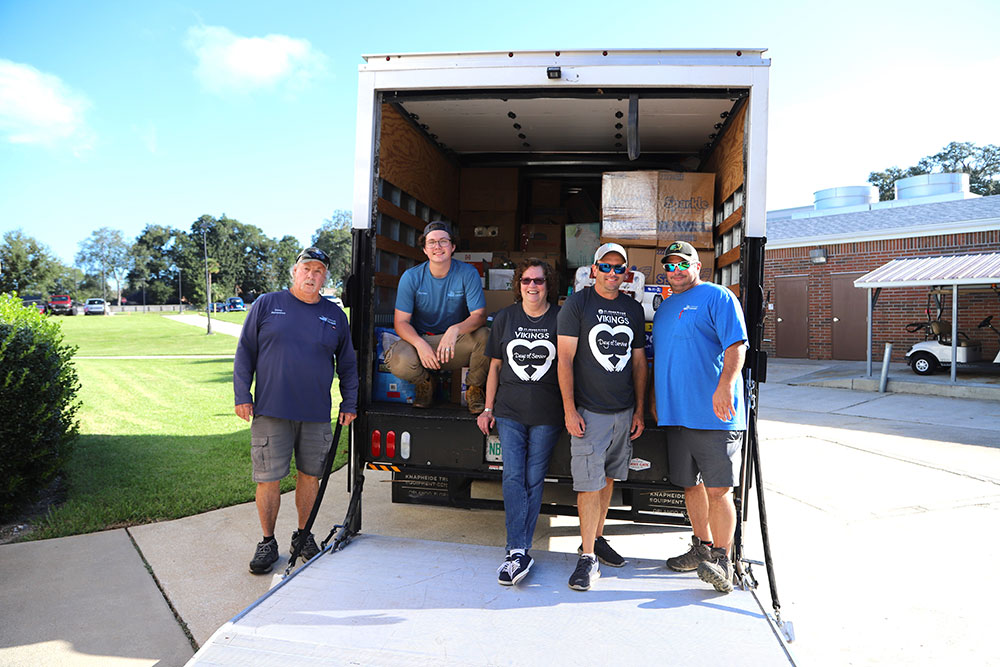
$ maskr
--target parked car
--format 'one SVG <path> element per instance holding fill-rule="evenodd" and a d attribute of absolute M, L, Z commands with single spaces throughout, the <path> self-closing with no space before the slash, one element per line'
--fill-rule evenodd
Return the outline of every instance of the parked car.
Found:
<path fill-rule="evenodd" d="M 105 314 L 105 300 L 101 298 L 89 298 L 86 302 L 84 310 L 84 315 L 101 315 Z"/>
<path fill-rule="evenodd" d="M 48 313 L 56 315 L 60 314 L 65 315 L 74 315 L 75 313 L 72 300 L 69 295 L 55 295 L 51 296 L 47 305 Z"/>
<path fill-rule="evenodd" d="M 44 314 L 46 311 L 46 304 L 41 296 L 22 296 L 22 305 L 35 307 L 39 312 Z"/>
<path fill-rule="evenodd" d="M 238 297 L 229 297 L 226 301 L 226 309 L 228 312 L 241 311 L 245 311 L 246 309 L 245 304 L 242 298 Z"/>
<path fill-rule="evenodd" d="M 343 309 L 344 305 L 342 301 L 339 297 L 331 295 L 325 295 L 322 297 L 330 301 L 331 301 Z"/>
<path fill-rule="evenodd" d="M 215 302 L 206 306 L 206 311 L 217 312 L 227 312 L 226 304 L 223 302 Z"/>

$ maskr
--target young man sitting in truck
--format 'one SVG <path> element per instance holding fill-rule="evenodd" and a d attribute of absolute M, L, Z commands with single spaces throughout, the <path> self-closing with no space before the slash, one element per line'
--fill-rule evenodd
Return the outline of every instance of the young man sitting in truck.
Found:
<path fill-rule="evenodd" d="M 450 224 L 442 222 L 430 222 L 418 241 L 428 261 L 407 270 L 400 279 L 394 313 L 394 328 L 400 339 L 385 352 L 385 363 L 392 374 L 416 386 L 414 407 L 427 408 L 433 404 L 433 383 L 430 370 L 460 371 L 468 366 L 466 399 L 470 413 L 479 415 L 485 408 L 484 388 L 490 360 L 484 353 L 489 334 L 485 324 L 485 299 L 479 274 L 473 266 L 451 258 L 456 248 Z"/>

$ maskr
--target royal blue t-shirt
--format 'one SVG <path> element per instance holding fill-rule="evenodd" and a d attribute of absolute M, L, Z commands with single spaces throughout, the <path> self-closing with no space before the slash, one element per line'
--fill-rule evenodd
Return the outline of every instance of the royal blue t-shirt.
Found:
<path fill-rule="evenodd" d="M 399 281 L 395 309 L 411 314 L 410 323 L 419 334 L 442 334 L 449 327 L 466 319 L 472 311 L 485 308 L 485 299 L 479 272 L 471 265 L 452 258 L 448 274 L 440 279 L 431 275 L 429 262 L 425 262 L 404 272 Z"/>
<path fill-rule="evenodd" d="M 342 399 L 340 409 L 344 412 L 357 413 L 358 378 L 356 357 L 351 342 L 349 324 L 345 313 L 334 303 L 326 299 L 313 303 L 303 302 L 286 290 L 262 295 L 253 303 L 243 326 L 234 361 L 234 382 L 235 404 L 254 403 L 254 414 L 299 421 L 327 422 L 331 420 L 331 388 L 334 370 L 338 374 Z M 254 395 L 250 391 L 251 383 L 255 378 Z"/>
<path fill-rule="evenodd" d="M 735 343 L 747 341 L 747 331 L 741 306 L 733 293 L 728 289 L 712 283 L 701 283 L 693 288 L 665 299 L 657 310 L 653 320 L 654 380 L 658 424 L 662 426 L 678 425 L 694 429 L 717 430 L 745 430 L 747 426 L 742 374 L 737 374 L 734 391 L 735 415 L 728 421 L 721 421 L 714 413 L 712 398 L 721 375 L 725 349 Z"/>

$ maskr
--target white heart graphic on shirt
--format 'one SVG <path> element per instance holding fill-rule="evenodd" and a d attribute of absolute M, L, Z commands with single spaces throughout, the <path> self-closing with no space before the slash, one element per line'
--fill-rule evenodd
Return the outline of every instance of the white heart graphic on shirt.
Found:
<path fill-rule="evenodd" d="M 621 372 L 629 361 L 631 357 L 631 346 L 633 339 L 633 333 L 630 327 L 623 325 L 612 327 L 605 323 L 599 323 L 590 330 L 588 338 L 593 355 L 603 368 L 610 372 Z M 625 335 L 627 339 L 626 349 L 624 353 L 620 354 L 601 349 L 602 345 L 598 338 L 602 333 L 607 334 L 602 340 L 613 339 L 619 335 Z M 617 363 L 612 362 L 611 357 L 617 357 Z"/>
<path fill-rule="evenodd" d="M 520 339 L 513 339 L 507 346 L 507 358 L 512 371 L 523 381 L 535 381 L 543 377 L 551 366 L 556 353 L 555 347 L 550 341 L 542 339 L 531 341 Z M 538 359 L 538 363 L 519 363 L 515 357 L 515 348 L 526 348 L 529 353 L 536 348 L 543 348 L 546 352 L 544 360 Z M 528 373 L 528 367 L 534 367 L 534 372 Z"/>

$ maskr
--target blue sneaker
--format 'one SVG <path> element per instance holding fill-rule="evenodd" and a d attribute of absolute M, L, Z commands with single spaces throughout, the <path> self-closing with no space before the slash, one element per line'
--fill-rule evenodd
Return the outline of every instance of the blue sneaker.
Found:
<path fill-rule="evenodd" d="M 510 579 L 512 584 L 516 584 L 526 576 L 534 562 L 532 557 L 526 553 L 521 553 L 510 557 L 508 570 Z"/>
<path fill-rule="evenodd" d="M 498 577 L 498 582 L 500 585 L 509 586 L 514 585 L 511 577 L 510 568 L 512 561 L 512 557 L 508 554 L 501 566 L 497 569 Z"/>

